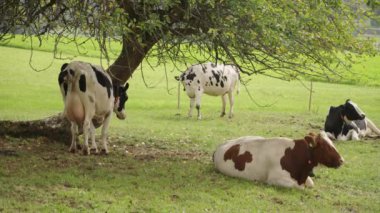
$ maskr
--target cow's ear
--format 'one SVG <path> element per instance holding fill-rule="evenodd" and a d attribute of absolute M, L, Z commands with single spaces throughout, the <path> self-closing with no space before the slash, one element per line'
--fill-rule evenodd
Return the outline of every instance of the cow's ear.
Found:
<path fill-rule="evenodd" d="M 68 65 L 68 63 L 64 63 L 61 67 L 61 73 Z"/>
<path fill-rule="evenodd" d="M 129 87 L 129 83 L 126 83 L 125 88 L 124 86 L 124 91 L 127 91 Z"/>
<path fill-rule="evenodd" d="M 315 140 L 316 137 L 314 136 L 308 135 L 304 137 L 304 138 L 310 147 L 315 147 L 317 144 Z"/>
<path fill-rule="evenodd" d="M 347 103 L 352 100 L 348 99 L 347 98 L 346 103 Z"/>

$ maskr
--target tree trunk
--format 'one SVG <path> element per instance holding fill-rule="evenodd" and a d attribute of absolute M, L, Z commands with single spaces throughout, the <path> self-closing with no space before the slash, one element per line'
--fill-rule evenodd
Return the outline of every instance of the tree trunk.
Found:
<path fill-rule="evenodd" d="M 158 40 L 157 38 L 154 38 L 148 35 L 144 36 L 143 45 L 139 43 L 135 35 L 132 35 L 127 38 L 123 36 L 123 45 L 122 50 L 120 54 L 113 64 L 108 68 L 107 72 L 109 72 L 114 83 L 123 84 L 130 78 L 135 70 L 140 64 L 143 60 L 148 52 Z"/>

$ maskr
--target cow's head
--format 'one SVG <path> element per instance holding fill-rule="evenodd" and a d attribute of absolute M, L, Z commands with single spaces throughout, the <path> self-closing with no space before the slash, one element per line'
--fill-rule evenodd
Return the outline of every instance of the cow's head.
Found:
<path fill-rule="evenodd" d="M 357 104 L 353 102 L 349 99 L 348 99 L 344 105 L 344 115 L 345 119 L 347 119 L 351 121 L 356 120 L 362 120 L 365 118 L 365 114 L 363 112 L 358 106 Z"/>
<path fill-rule="evenodd" d="M 126 118 L 125 109 L 125 104 L 128 99 L 127 91 L 129 87 L 129 86 L 128 82 L 124 87 L 119 85 L 114 85 L 115 102 L 114 107 L 114 111 L 116 114 L 117 118 L 123 120 Z"/>
<path fill-rule="evenodd" d="M 312 152 L 312 157 L 315 162 L 318 163 L 322 164 L 328 167 L 332 167 L 337 168 L 342 165 L 344 161 L 342 157 L 340 155 L 332 142 L 324 131 L 321 131 L 318 135 L 312 134 L 312 133 L 306 136 L 305 135 L 305 139 L 308 143 L 311 148 Z"/>

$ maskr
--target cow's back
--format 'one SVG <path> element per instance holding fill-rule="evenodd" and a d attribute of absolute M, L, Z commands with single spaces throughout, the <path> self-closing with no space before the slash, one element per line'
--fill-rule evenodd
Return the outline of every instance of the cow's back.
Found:
<path fill-rule="evenodd" d="M 254 136 L 248 136 L 228 141 L 218 147 L 214 155 L 214 163 L 217 169 L 224 174 L 235 177 L 238 177 L 251 180 L 267 181 L 268 177 L 268 173 L 272 170 L 277 169 L 281 170 L 280 160 L 287 148 L 292 148 L 294 145 L 294 141 L 286 138 L 281 138 L 263 139 L 262 137 Z"/>
<path fill-rule="evenodd" d="M 239 79 L 239 75 L 237 67 L 233 65 L 226 65 L 220 64 L 206 63 L 204 64 L 199 64 L 191 66 L 187 70 L 181 78 L 182 81 L 187 91 L 196 92 L 197 90 L 213 96 L 217 96 L 225 94 L 229 91 L 234 89 L 236 84 Z M 194 94 L 190 94 L 191 97 Z"/>

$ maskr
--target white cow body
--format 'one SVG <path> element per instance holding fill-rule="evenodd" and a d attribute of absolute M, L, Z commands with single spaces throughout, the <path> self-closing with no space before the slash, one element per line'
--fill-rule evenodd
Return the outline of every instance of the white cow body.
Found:
<path fill-rule="evenodd" d="M 210 63 L 200 64 L 194 65 L 188 68 L 177 80 L 181 80 L 186 92 L 190 99 L 190 109 L 188 114 L 191 118 L 194 106 L 196 106 L 198 113 L 198 119 L 201 119 L 200 107 L 201 97 L 203 93 L 213 96 L 222 96 L 222 109 L 221 116 L 225 116 L 226 101 L 227 93 L 228 95 L 230 104 L 230 108 L 229 117 L 231 118 L 233 115 L 233 107 L 234 101 L 233 92 L 236 86 L 239 82 L 239 72 L 238 68 L 234 65 L 213 64 L 209 62 Z"/>
<path fill-rule="evenodd" d="M 96 67 L 87 63 L 76 61 L 63 65 L 59 78 L 60 87 L 65 106 L 64 110 L 64 114 L 71 123 L 72 140 L 70 148 L 70 152 L 75 152 L 77 148 L 76 143 L 78 132 L 78 125 L 83 127 L 84 141 L 83 154 L 90 154 L 90 150 L 88 146 L 88 137 L 91 136 L 92 145 L 91 149 L 96 152 L 98 152 L 95 140 L 95 128 L 92 121 L 97 119 L 98 123 L 103 123 L 101 139 L 102 137 L 103 151 L 108 154 L 106 134 L 114 107 L 114 98 L 112 85 L 110 76 L 104 72 L 101 67 Z"/>
<path fill-rule="evenodd" d="M 312 180 L 308 175 L 318 163 L 322 163 L 312 154 L 319 155 L 318 149 L 326 145 L 333 148 L 336 151 L 331 155 L 336 155 L 334 159 L 336 164 L 327 166 L 338 167 L 344 160 L 338 155 L 334 146 L 324 132 L 317 136 L 306 136 L 304 140 L 295 140 L 287 138 L 270 138 L 266 139 L 259 136 L 248 136 L 228 141 L 218 147 L 214 154 L 214 163 L 217 170 L 226 175 L 245 179 L 258 181 L 280 186 L 301 188 L 308 187 L 312 187 L 314 184 Z M 315 143 L 315 148 L 309 148 L 311 143 Z M 295 171 L 288 170 L 288 168 L 296 168 Z M 296 163 L 296 167 L 291 165 Z"/>

